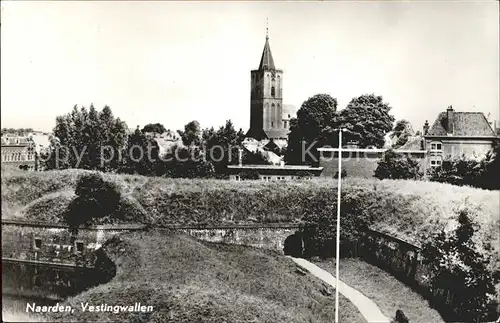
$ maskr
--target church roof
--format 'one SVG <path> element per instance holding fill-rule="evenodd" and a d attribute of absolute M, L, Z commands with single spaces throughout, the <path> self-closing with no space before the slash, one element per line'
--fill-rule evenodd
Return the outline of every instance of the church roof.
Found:
<path fill-rule="evenodd" d="M 259 67 L 259 70 L 275 70 L 274 60 L 273 59 L 269 43 L 269 38 L 270 37 L 266 36 L 266 40 Z"/>

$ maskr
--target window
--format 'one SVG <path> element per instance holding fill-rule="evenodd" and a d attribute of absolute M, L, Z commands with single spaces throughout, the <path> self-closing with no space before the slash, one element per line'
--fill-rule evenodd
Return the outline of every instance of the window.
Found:
<path fill-rule="evenodd" d="M 84 249 L 84 243 L 80 241 L 77 241 L 76 244 L 76 253 L 83 253 Z"/>
<path fill-rule="evenodd" d="M 431 145 L 431 151 L 442 151 L 442 143 L 440 142 L 432 142 Z"/>
<path fill-rule="evenodd" d="M 274 122 L 272 120 L 271 122 L 271 127 L 275 126 L 274 125 Z"/>
<path fill-rule="evenodd" d="M 284 128 L 287 128 L 287 121 L 284 121 Z"/>
<path fill-rule="evenodd" d="M 271 96 L 274 97 L 275 95 L 275 88 L 273 85 L 271 88 Z"/>
<path fill-rule="evenodd" d="M 439 156 L 431 156 L 430 161 L 430 165 L 433 167 L 437 167 L 442 165 L 442 158 Z"/>
<path fill-rule="evenodd" d="M 42 245 L 42 239 L 40 238 L 35 238 L 34 241 L 34 248 L 36 249 L 40 249 Z"/>

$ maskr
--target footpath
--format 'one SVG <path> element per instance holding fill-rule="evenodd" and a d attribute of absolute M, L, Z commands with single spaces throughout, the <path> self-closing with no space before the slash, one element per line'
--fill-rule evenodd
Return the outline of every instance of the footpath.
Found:
<path fill-rule="evenodd" d="M 383 314 L 378 306 L 370 299 L 357 290 L 347 285 L 343 282 L 339 280 L 339 284 L 338 289 L 340 293 L 356 306 L 367 322 L 371 322 L 390 323 L 391 320 L 384 315 Z M 288 256 L 290 258 L 300 267 L 334 288 L 336 288 L 336 280 L 334 276 L 312 263 L 302 258 L 296 258 Z"/>

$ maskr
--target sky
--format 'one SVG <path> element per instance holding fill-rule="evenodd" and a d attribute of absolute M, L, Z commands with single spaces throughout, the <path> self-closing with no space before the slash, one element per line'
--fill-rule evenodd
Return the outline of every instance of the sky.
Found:
<path fill-rule="evenodd" d="M 416 130 L 421 130 L 426 119 L 431 122 L 451 104 L 457 111 L 479 111 L 499 120 L 499 6 L 497 1 L 440 2 L 436 1 L 412 2 L 369 1 L 363 2 L 175 2 L 93 1 L 59 2 L 27 1 L 9 2 L 1 1 L 1 126 L 52 131 L 57 116 L 70 112 L 74 104 L 101 109 L 106 105 L 131 128 L 158 122 L 170 129 L 180 129 L 191 120 L 198 120 L 202 127 L 221 126 L 230 118 L 237 128 L 248 129 L 250 121 L 250 70 L 258 68 L 265 41 L 267 18 L 270 44 L 276 67 L 283 70 L 283 103 L 299 106 L 309 97 L 318 93 L 328 93 L 337 99 L 341 110 L 355 97 L 367 93 L 382 95 L 396 119 L 408 119 Z"/>

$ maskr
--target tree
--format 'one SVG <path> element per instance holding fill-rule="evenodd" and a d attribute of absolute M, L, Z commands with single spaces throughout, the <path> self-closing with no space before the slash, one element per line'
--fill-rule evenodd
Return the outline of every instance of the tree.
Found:
<path fill-rule="evenodd" d="M 195 146 L 199 146 L 201 142 L 201 136 L 202 134 L 199 122 L 195 120 L 190 122 L 184 126 L 184 131 L 180 130 L 178 130 L 178 132 L 181 137 L 182 141 L 185 146 L 189 146 L 193 145 Z"/>
<path fill-rule="evenodd" d="M 450 320 L 455 321 L 479 322 L 487 315 L 487 306 L 490 301 L 490 295 L 494 294 L 497 280 L 487 268 L 491 258 L 479 252 L 473 237 L 477 226 L 471 219 L 480 217 L 475 211 L 466 206 L 462 206 L 456 210 L 458 225 L 454 231 L 443 230 L 439 233 L 423 240 L 427 241 L 422 248 L 422 254 L 424 258 L 424 263 L 430 270 L 430 284 L 432 292 L 438 297 L 438 301 L 446 303 L 446 295 L 439 299 L 440 291 L 444 291 L 444 295 L 450 293 L 452 297 L 451 306 L 453 313 L 456 317 Z"/>
<path fill-rule="evenodd" d="M 124 153 L 124 163 L 120 171 L 131 174 L 150 175 L 160 175 L 161 173 L 160 169 L 159 150 L 159 146 L 156 140 L 146 138 L 145 134 L 137 128 L 133 134 L 129 136 L 128 140 L 127 147 Z"/>
<path fill-rule="evenodd" d="M 70 113 L 65 115 L 56 117 L 56 125 L 53 131 L 55 140 L 52 141 L 47 155 L 42 156 L 41 160 L 44 161 L 43 168 L 48 169 L 79 168 L 108 171 L 118 168 L 119 154 L 125 146 L 127 131 L 127 125 L 119 119 L 114 117 L 110 108 L 106 105 L 100 113 L 91 105 L 89 109 L 82 107 L 80 109 L 75 105 Z"/>
<path fill-rule="evenodd" d="M 345 142 L 354 141 L 358 142 L 360 147 L 367 147 L 372 146 L 382 148 L 385 142 L 384 138 L 387 133 L 392 130 L 393 123 L 395 119 L 390 113 L 391 108 L 387 103 L 383 102 L 382 96 L 377 96 L 373 94 L 365 94 L 351 100 L 345 109 L 341 110 L 339 114 L 338 121 L 339 126 L 347 130 L 343 135 Z"/>
<path fill-rule="evenodd" d="M 297 118 L 290 121 L 290 126 L 289 141 L 287 151 L 285 155 L 285 160 L 291 164 L 309 164 L 317 161 L 318 153 L 316 149 L 325 142 L 316 142 L 321 139 L 325 129 L 331 129 L 335 127 L 335 122 L 337 106 L 337 99 L 327 94 L 317 94 L 304 101 L 297 113 Z M 305 151 L 309 146 L 312 157 L 307 154 L 304 157 Z"/>
<path fill-rule="evenodd" d="M 249 150 L 244 150 L 242 156 L 242 163 L 244 164 L 257 165 L 271 165 L 271 162 L 264 156 L 262 151 L 256 150 L 255 152 L 247 151 Z"/>
<path fill-rule="evenodd" d="M 118 208 L 121 197 L 121 193 L 119 189 L 113 182 L 107 181 L 99 173 L 83 174 L 78 178 L 75 190 L 76 198 L 70 204 L 64 216 L 65 221 L 70 227 L 72 233 L 73 239 L 77 232 L 79 226 L 90 224 L 92 220 L 104 217 L 111 214 Z"/>
<path fill-rule="evenodd" d="M 176 145 L 172 147 L 162 159 L 163 170 L 164 176 L 175 178 L 208 178 L 214 176 L 214 166 L 206 157 L 201 149 L 195 146 L 184 147 Z"/>
<path fill-rule="evenodd" d="M 499 182 L 500 175 L 500 140 L 496 140 L 493 145 L 493 148 L 487 153 L 485 157 L 481 162 L 482 175 L 480 173 L 480 187 L 487 189 L 500 189 L 500 180 Z"/>
<path fill-rule="evenodd" d="M 379 179 L 418 179 L 422 175 L 420 171 L 418 162 L 410 158 L 409 156 L 396 153 L 394 150 L 390 149 L 384 153 L 382 158 L 379 161 L 377 167 L 375 171 L 374 176 Z"/>
<path fill-rule="evenodd" d="M 214 165 L 216 173 L 221 174 L 226 172 L 227 165 L 232 164 L 237 164 L 239 160 L 239 149 L 242 148 L 242 143 L 244 139 L 244 133 L 242 129 L 236 131 L 231 120 L 227 120 L 224 126 L 221 126 L 217 131 L 213 128 L 203 130 L 202 141 L 206 154 L 207 159 Z"/>
<path fill-rule="evenodd" d="M 141 131 L 144 133 L 146 132 L 150 132 L 162 134 L 162 133 L 166 132 L 166 129 L 162 124 L 158 123 L 153 123 L 155 124 L 150 123 L 146 125 L 145 125 Z"/>
<path fill-rule="evenodd" d="M 391 135 L 391 138 L 397 138 L 397 139 L 396 143 L 392 146 L 395 148 L 400 147 L 407 143 L 409 137 L 414 135 L 414 133 L 411 125 L 409 121 L 404 119 L 400 120 L 398 120 L 395 124 L 393 131 Z"/>

